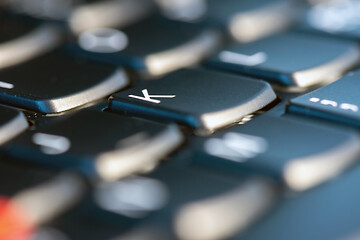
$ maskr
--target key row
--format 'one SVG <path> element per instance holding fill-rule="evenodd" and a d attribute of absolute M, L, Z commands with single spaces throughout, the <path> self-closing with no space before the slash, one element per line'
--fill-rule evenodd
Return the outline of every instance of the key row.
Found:
<path fill-rule="evenodd" d="M 168 18 L 185 21 L 194 21 L 204 18 L 222 25 L 226 29 L 239 41 L 249 41 L 286 28 L 299 19 L 313 28 L 328 32 L 352 31 L 350 26 L 355 24 L 351 14 L 358 6 L 356 1 L 331 1 L 293 0 L 289 1 L 279 0 L 253 2 L 249 0 L 245 1 L 228 0 L 224 1 L 212 0 L 196 0 L 192 1 L 162 0 L 155 1 L 149 0 L 118 0 L 96 1 L 81 0 L 61 1 L 57 0 L 49 2 L 33 0 L 4 0 L 0 3 L 4 7 L 16 13 L 22 13 L 42 19 L 52 19 L 68 21 L 73 31 L 78 33 L 91 28 L 123 26 L 143 18 L 154 12 L 160 12 Z M 342 23 L 331 17 L 331 13 L 344 15 Z M 307 14 L 301 14 L 305 8 Z M 268 24 L 270 21 L 277 24 Z"/>
<path fill-rule="evenodd" d="M 181 239 L 199 239 L 219 239 L 231 235 L 248 226 L 267 211 L 276 201 L 277 188 L 271 183 L 262 178 L 256 178 L 246 175 L 229 177 L 225 175 L 219 176 L 210 175 L 207 171 L 170 169 L 154 173 L 150 176 L 134 176 L 117 182 L 104 182 L 89 188 L 83 179 L 73 173 L 64 173 L 54 177 L 54 171 L 33 168 L 28 170 L 2 162 L 0 192 L 0 221 L 2 226 L 12 226 L 4 227 L 0 233 L 1 239 L 30 239 L 30 236 L 40 234 L 42 225 L 48 226 L 54 219 L 57 228 L 62 227 L 57 219 L 71 208 L 71 212 L 60 219 L 66 219 L 81 216 L 86 218 L 86 223 L 97 222 L 96 226 L 103 225 L 112 218 L 112 225 L 119 223 L 116 233 L 126 232 L 130 228 L 138 225 L 151 214 L 155 220 L 164 214 L 172 220 L 166 224 L 176 224 Z M 196 223 L 196 227 L 206 229 L 210 226 L 204 221 L 197 222 L 201 216 L 201 206 L 207 206 L 213 222 L 220 217 L 216 209 L 221 208 L 230 214 L 234 208 L 238 210 L 229 225 L 224 225 L 220 231 L 213 235 L 194 236 L 191 229 L 185 229 Z M 99 240 L 99 234 L 103 233 L 96 228 L 89 228 L 86 232 L 97 231 L 89 236 Z M 183 179 L 185 171 L 188 180 L 179 185 L 179 179 Z M 81 230 L 82 223 L 75 224 L 77 230 Z M 189 208 L 198 208 L 197 212 L 189 211 Z M 181 213 L 175 213 L 181 207 Z M 252 209 L 245 213 L 245 209 Z M 102 239 L 108 239 L 104 235 Z M 212 187 L 208 188 L 210 182 Z M 147 198 L 147 202 L 142 201 Z"/>
<path fill-rule="evenodd" d="M 196 64 L 212 53 L 220 44 L 221 35 L 219 31 L 213 27 L 207 27 L 202 24 L 188 23 L 176 21 L 168 20 L 159 16 L 153 16 L 123 29 L 109 28 L 94 28 L 81 34 L 78 39 L 80 49 L 93 54 L 97 57 L 95 53 L 100 53 L 111 61 L 115 61 L 116 64 L 134 68 L 140 72 L 146 73 L 150 75 L 158 75 L 184 67 Z M 0 63 L 0 69 L 16 66 L 25 62 L 52 51 L 60 46 L 66 40 L 61 27 L 54 23 L 42 23 L 31 18 L 14 15 L 9 14 L 5 12 L 0 12 L 0 19 L 3 24 L 0 27 L 0 52 L 1 56 Z M 110 53 L 117 53 L 121 52 L 120 56 Z M 73 51 L 77 51 L 75 47 Z"/>
<path fill-rule="evenodd" d="M 23 115 L 19 115 L 18 111 L 2 107 L 4 111 L 1 130 L 7 143 L 2 146 L 2 153 L 18 161 L 34 163 L 64 169 L 75 169 L 93 181 L 98 179 L 113 180 L 152 170 L 160 161 L 180 147 L 184 140 L 183 132 L 174 125 L 156 123 L 130 117 L 121 116 L 117 114 L 90 110 L 84 110 L 64 116 L 63 118 L 46 125 L 27 130 L 27 123 Z M 283 117 L 272 117 L 261 114 L 248 123 L 221 130 L 210 136 L 189 138 L 192 144 L 191 155 L 193 160 L 189 164 L 199 165 L 208 168 L 222 169 L 227 172 L 234 173 L 249 172 L 260 173 L 274 179 L 290 189 L 301 191 L 319 184 L 337 175 L 350 166 L 358 159 L 360 153 L 359 142 L 359 136 L 355 131 L 307 122 L 303 123 Z M 19 129 L 19 119 L 26 123 Z M 272 128 L 266 127 L 271 123 Z"/>
<path fill-rule="evenodd" d="M 247 78 L 240 75 L 228 74 L 202 69 L 185 69 L 177 71 L 155 80 L 140 80 L 132 89 L 122 90 L 130 86 L 131 82 L 127 73 L 121 68 L 111 65 L 68 57 L 59 52 L 55 52 L 35 59 L 15 67 L 3 69 L 0 73 L 0 101 L 6 104 L 36 112 L 46 114 L 63 112 L 98 100 L 105 100 L 111 95 L 109 102 L 109 110 L 135 116 L 140 116 L 159 120 L 174 121 L 199 131 L 208 132 L 239 122 L 242 118 L 276 102 L 276 96 L 270 85 L 261 80 Z M 334 119 L 338 116 L 339 120 L 356 126 L 359 103 L 356 100 L 356 83 L 359 73 L 355 72 L 329 85 L 290 101 L 289 112 L 297 112 L 302 108 L 312 109 L 306 113 L 315 116 L 322 116 L 329 119 Z M 28 81 L 30 76 L 33 81 Z"/>
<path fill-rule="evenodd" d="M 279 0 L 253 2 L 249 0 L 245 1 L 228 0 L 224 1 L 212 0 L 195 0 L 191 1 L 161 0 L 154 1 L 150 0 L 114 0 L 100 1 L 78 0 L 61 1 L 57 0 L 49 2 L 34 0 L 4 0 L 0 3 L 4 8 L 16 13 L 26 14 L 38 18 L 47 20 L 52 19 L 67 21 L 73 32 L 80 33 L 91 28 L 104 27 L 121 27 L 138 21 L 156 12 L 160 12 L 170 19 L 185 21 L 195 21 L 204 18 L 221 26 L 229 32 L 237 41 L 248 42 L 287 28 L 295 23 L 307 31 L 315 31 L 355 38 L 359 37 L 357 31 L 358 22 L 356 14 L 359 5 L 356 0 L 327 1 L 305 0 L 293 0 L 289 1 Z M 331 16 L 341 16 L 336 18 Z"/>
<path fill-rule="evenodd" d="M 300 1 L 286 1 L 282 0 L 262 1 L 255 3 L 249 0 L 239 2 L 235 0 L 220 1 L 216 0 L 211 0 L 207 1 L 201 0 L 192 1 L 164 0 L 155 1 L 149 0 L 118 0 L 96 1 L 81 0 L 61 1 L 57 0 L 49 3 L 43 1 L 29 0 L 3 0 L 1 5 L 17 13 L 24 13 L 42 19 L 53 19 L 67 21 L 71 28 L 75 33 L 79 33 L 85 30 L 98 27 L 121 27 L 137 21 L 155 12 L 161 12 L 165 16 L 169 18 L 184 21 L 193 21 L 205 18 L 215 22 L 221 25 L 225 28 L 236 38 L 243 40 L 247 40 L 278 31 L 287 27 L 292 23 L 297 12 L 299 12 Z M 270 25 L 267 23 L 272 21 L 278 23 Z M 263 18 L 261 20 L 257 19 L 260 14 Z"/>
<path fill-rule="evenodd" d="M 238 121 L 245 116 L 262 108 L 276 99 L 275 94 L 269 85 L 265 82 L 201 70 L 187 70 L 178 71 L 155 81 L 137 83 L 136 87 L 113 96 L 110 101 L 110 109 L 114 111 L 120 111 L 135 115 L 141 107 L 141 113 L 152 117 L 179 122 L 196 129 L 210 131 Z M 116 92 L 130 85 L 130 79 L 122 68 L 83 60 L 67 58 L 58 53 L 54 53 L 33 60 L 16 67 L 6 69 L 0 72 L 1 84 L 0 101 L 7 104 L 45 114 L 62 112 L 91 102 L 99 99 L 103 99 Z M 214 103 L 208 106 L 208 101 Z M 28 81 L 30 75 L 32 80 Z"/>
<path fill-rule="evenodd" d="M 172 157 L 171 162 L 194 160 L 181 169 L 176 165 L 169 164 L 160 168 L 144 177 L 132 177 L 116 182 L 113 173 L 117 174 L 120 166 L 122 174 L 132 167 L 137 167 L 136 174 L 153 168 L 147 165 L 156 157 L 160 157 L 167 146 L 170 151 L 170 145 L 178 134 L 163 134 L 170 129 L 158 124 L 120 117 L 114 114 L 89 111 L 82 111 L 54 124 L 26 132 L 2 148 L 6 156 L 11 156 L 12 165 L 18 161 L 40 163 L 44 165 L 53 165 L 60 169 L 75 169 L 94 180 L 94 166 L 100 167 L 103 160 L 109 164 L 108 169 L 111 182 L 100 184 L 91 198 L 85 198 L 86 204 L 79 204 L 89 217 L 111 219 L 116 222 L 126 219 L 136 219 L 127 224 L 131 224 L 153 212 L 151 222 L 162 221 L 166 218 L 171 218 L 177 234 L 181 239 L 223 239 L 241 231 L 262 215 L 274 204 L 278 194 L 276 183 L 298 190 L 304 190 L 337 175 L 359 157 L 359 137 L 352 132 L 281 118 L 261 116 L 246 124 L 231 128 L 212 136 L 193 139 L 197 143 L 191 151 L 193 155 L 190 159 L 188 154 Z M 51 214 L 43 218 L 38 217 L 38 210 L 28 203 L 37 196 L 51 196 L 53 190 L 58 188 L 67 191 L 74 191 L 74 182 L 67 177 L 61 177 L 49 185 L 45 185 L 32 191 L 21 192 L 13 196 L 13 191 L 18 192 L 24 183 L 31 186 L 30 182 L 19 182 L 19 187 L 5 191 L 0 189 L 2 195 L 12 196 L 12 201 L 22 208 L 32 207 L 30 213 L 34 218 L 47 219 Z M 9 178 L 4 182 L 13 182 L 12 178 L 17 177 L 3 165 L 3 178 Z M 210 231 L 212 224 L 224 218 L 230 221 Z M 32 229 L 31 224 L 41 224 L 42 221 L 32 221 L 22 227 Z M 143 198 L 151 200 L 152 206 L 143 206 Z M 117 194 L 123 191 L 128 192 L 133 190 L 137 191 L 135 195 Z M 285 145 L 288 147 L 288 155 L 280 155 Z M 289 131 L 297 136 L 297 139 L 289 139 Z M 270 121 L 275 128 L 265 127 Z M 190 170 L 189 165 L 202 167 Z M 54 209 L 64 208 L 55 203 Z M 155 146 L 158 138 L 162 146 Z M 262 179 L 253 177 L 261 173 Z M 61 203 L 73 202 L 72 198 Z M 63 196 L 79 196 L 67 193 Z M 206 220 L 202 217 L 206 211 Z M 339 162 L 338 153 L 342 156 Z M 274 180 L 266 180 L 265 176 Z M 6 222 L 13 218 L 5 218 Z M 167 145 L 163 146 L 166 138 Z M 217 174 L 212 173 L 213 169 Z"/>
<path fill-rule="evenodd" d="M 78 38 L 74 40 L 69 48 L 72 54 L 86 58 L 123 66 L 137 72 L 143 78 L 151 76 L 158 76 L 185 67 L 195 65 L 209 58 L 206 65 L 228 71 L 265 79 L 273 83 L 291 88 L 296 87 L 303 88 L 325 84 L 338 78 L 349 70 L 357 66 L 359 61 L 359 50 L 356 40 L 344 39 L 315 34 L 290 31 L 268 37 L 263 36 L 260 40 L 255 40 L 245 44 L 233 43 L 219 51 L 221 45 L 226 42 L 224 36 L 215 24 L 207 23 L 192 23 L 170 20 L 158 15 L 151 15 L 140 19 L 129 25 L 94 27 L 81 33 Z M 13 15 L 6 12 L 1 12 L 2 22 L 6 23 L 0 30 L 2 34 L 0 52 L 3 57 L 0 62 L 0 69 L 15 66 L 51 51 L 60 45 L 65 39 L 60 28 L 54 24 L 44 23 L 22 16 Z M 245 9 L 249 10 L 266 2 L 259 4 L 241 3 Z M 311 60 L 307 57 L 312 54 Z M 267 9 L 273 7 L 263 7 Z"/>
<path fill-rule="evenodd" d="M 131 85 L 130 77 L 123 69 L 110 64 L 105 64 L 82 59 L 68 57 L 60 50 L 26 62 L 18 66 L 4 69 L 0 73 L 0 101 L 9 105 L 45 114 L 63 112 L 98 100 L 105 99 L 112 95 L 109 100 L 109 110 L 126 114 L 143 116 L 157 119 L 177 122 L 201 131 L 212 131 L 240 121 L 244 117 L 272 104 L 276 100 L 276 96 L 270 85 L 259 79 L 250 79 L 237 74 L 227 74 L 198 68 L 179 70 L 154 80 L 141 80 L 131 89 L 123 90 Z M 339 118 L 339 120 L 356 126 L 359 103 L 356 100 L 356 83 L 359 73 L 354 72 L 331 84 L 292 100 L 288 108 L 289 112 L 300 112 L 302 107 L 312 109 L 305 114 L 332 119 Z M 293 73 L 292 82 L 296 80 L 295 76 L 307 76 L 308 70 Z M 318 70 L 309 68 L 316 72 L 324 70 L 324 65 L 320 65 Z M 259 67 L 259 75 L 267 74 L 263 69 Z M 325 63 L 327 71 L 334 71 Z M 279 72 L 278 81 L 282 79 L 282 73 Z M 343 59 L 340 55 L 336 61 Z"/>

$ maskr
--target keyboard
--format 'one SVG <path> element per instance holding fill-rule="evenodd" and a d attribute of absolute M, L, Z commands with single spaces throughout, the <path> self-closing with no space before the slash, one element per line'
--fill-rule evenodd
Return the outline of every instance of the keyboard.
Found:
<path fill-rule="evenodd" d="M 265 240 L 345 240 L 360 239 L 360 215 L 357 210 L 360 195 L 357 190 L 360 179 L 360 134 L 360 99 L 359 95 L 360 65 L 360 2 L 356 0 L 53 0 L 1 0 L 0 8 L 0 240 Z"/>

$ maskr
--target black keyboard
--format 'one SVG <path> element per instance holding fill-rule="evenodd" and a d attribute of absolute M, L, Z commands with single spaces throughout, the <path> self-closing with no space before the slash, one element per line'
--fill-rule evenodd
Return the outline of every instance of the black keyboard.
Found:
<path fill-rule="evenodd" d="M 360 179 L 360 169 L 357 163 L 360 158 L 360 99 L 359 95 L 360 65 L 360 2 L 356 0 L 53 0 L 1 0 L 0 8 L 0 240 L 207 240 L 228 239 L 251 240 L 321 240 L 360 239 L 360 215 L 357 210 L 360 195 L 357 190 Z"/>

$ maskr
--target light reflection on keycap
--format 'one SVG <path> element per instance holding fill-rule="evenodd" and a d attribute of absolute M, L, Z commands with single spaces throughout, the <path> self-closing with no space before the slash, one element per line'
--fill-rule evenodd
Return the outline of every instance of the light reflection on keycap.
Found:
<path fill-rule="evenodd" d="M 115 182 L 104 183 L 99 186 L 95 193 L 96 200 L 103 209 L 117 213 L 126 216 L 134 218 L 142 217 L 148 213 L 162 208 L 167 203 L 168 194 L 164 184 L 159 181 L 142 177 L 136 177 Z"/>
<path fill-rule="evenodd" d="M 246 228 L 269 208 L 273 203 L 276 197 L 275 196 L 274 186 L 269 182 L 255 178 L 248 181 L 237 189 L 222 195 L 211 198 L 190 203 L 181 208 L 176 218 L 175 227 L 178 235 L 180 239 L 189 240 L 208 240 L 225 239 L 233 234 Z"/>

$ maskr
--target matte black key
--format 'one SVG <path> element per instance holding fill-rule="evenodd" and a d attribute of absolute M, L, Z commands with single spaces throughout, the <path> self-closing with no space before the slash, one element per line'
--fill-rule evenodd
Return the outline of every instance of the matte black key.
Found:
<path fill-rule="evenodd" d="M 298 10 L 297 6 L 298 1 L 289 0 L 256 0 L 258 1 L 246 0 L 241 1 L 235 0 L 209 0 L 208 3 L 209 7 L 208 14 L 209 19 L 218 23 L 228 30 L 228 31 L 234 39 L 240 42 L 249 42 L 285 29 L 291 25 L 297 16 Z"/>
<path fill-rule="evenodd" d="M 147 214 L 154 212 L 147 220 L 152 226 L 159 221 L 164 231 L 169 231 L 173 228 L 180 239 L 225 239 L 235 233 L 242 231 L 271 208 L 277 197 L 278 192 L 275 184 L 263 178 L 248 177 L 250 175 L 230 175 L 194 169 L 165 168 L 159 169 L 146 177 L 134 177 L 117 182 L 101 184 L 96 193 L 98 204 L 102 206 L 105 210 L 120 214 Z M 133 192 L 133 196 L 113 194 L 117 192 Z M 152 204 L 145 208 L 142 199 L 148 199 Z M 127 208 L 126 202 L 131 202 L 132 206 Z M 211 226 L 214 222 L 218 223 L 215 228 Z M 224 223 L 221 219 L 228 219 Z M 143 220 L 142 225 L 146 225 Z"/>
<path fill-rule="evenodd" d="M 360 219 L 360 213 L 353 208 L 360 202 L 360 192 L 353 190 L 358 188 L 358 184 L 360 180 L 360 168 L 357 166 L 350 171 L 337 179 L 311 191 L 308 191 L 296 197 L 289 198 L 280 205 L 268 216 L 256 226 L 243 235 L 238 235 L 231 239 L 255 240 L 266 239 L 289 240 L 287 239 L 298 240 L 311 239 L 326 240 L 349 239 L 356 239 L 359 237 Z"/>
<path fill-rule="evenodd" d="M 212 29 L 206 28 L 201 24 L 197 24 L 168 20 L 159 16 L 156 16 L 146 19 L 138 23 L 120 30 L 116 29 L 91 29 L 82 33 L 79 37 L 79 46 L 72 50 L 73 53 L 85 57 L 122 65 L 137 71 L 142 74 L 151 75 L 160 75 L 177 69 L 195 64 L 213 52 L 219 44 L 220 36 L 218 32 Z"/>
<path fill-rule="evenodd" d="M 12 66 L 34 58 L 53 49 L 59 45 L 61 41 L 61 31 L 56 27 L 50 24 L 40 24 L 30 19 L 24 17 L 14 16 L 1 12 L 0 13 L 0 69 Z"/>
<path fill-rule="evenodd" d="M 289 187 L 295 190 L 303 190 L 314 186 L 335 176 L 351 165 L 360 155 L 360 137 L 354 132 L 349 132 L 324 126 L 310 125 L 302 122 L 290 120 L 283 118 L 271 117 L 263 115 L 243 125 L 226 130 L 215 135 L 210 138 L 200 139 L 198 144 L 197 155 L 194 159 L 199 164 L 229 171 L 253 171 L 266 174 L 274 177 L 283 182 Z"/>
<path fill-rule="evenodd" d="M 182 135 L 178 129 L 174 126 L 167 126 L 135 119 L 122 117 L 115 114 L 93 111 L 82 111 L 52 125 L 32 131 L 30 131 L 11 142 L 6 148 L 6 154 L 23 161 L 37 162 L 42 164 L 64 168 L 76 169 L 88 176 L 94 178 L 99 177 L 109 180 L 125 177 L 132 174 L 150 169 L 156 165 L 158 161 L 171 152 L 181 144 L 183 139 Z"/>
<path fill-rule="evenodd" d="M 252 76 L 266 79 L 276 84 L 291 87 L 307 87 L 324 83 L 337 78 L 348 70 L 356 65 L 360 58 L 359 48 L 355 41 L 331 38 L 328 37 L 294 32 L 279 34 L 268 38 L 244 45 L 234 45 L 218 53 L 209 63 L 212 66 L 227 70 Z"/>
<path fill-rule="evenodd" d="M 43 113 L 53 113 L 65 111 L 90 102 L 99 99 L 103 98 L 119 90 L 129 84 L 129 80 L 123 70 L 112 66 L 69 58 L 64 56 L 59 53 L 51 53 L 15 67 L 9 68 L 0 72 L 0 101 L 4 103 L 31 110 Z"/>
<path fill-rule="evenodd" d="M 336 121 L 347 125 L 351 125 L 356 127 L 360 127 L 360 114 L 359 110 L 360 102 L 360 97 L 358 93 L 360 88 L 359 85 L 360 71 L 349 73 L 349 74 L 333 83 L 301 96 L 291 100 L 289 105 L 287 111 L 292 113 L 296 113 L 308 116 L 317 117 L 328 120 Z"/>
<path fill-rule="evenodd" d="M 27 129 L 29 125 L 23 113 L 17 110 L 0 105 L 0 144 L 3 144 Z"/>
<path fill-rule="evenodd" d="M 273 101 L 276 97 L 270 86 L 265 82 L 214 72 L 197 69 L 183 69 L 157 80 L 138 83 L 135 88 L 115 94 L 110 100 L 110 107 L 111 111 L 117 111 L 140 116 L 175 121 L 189 126 L 200 131 L 210 131 L 238 121 L 245 116 L 262 108 Z"/>

